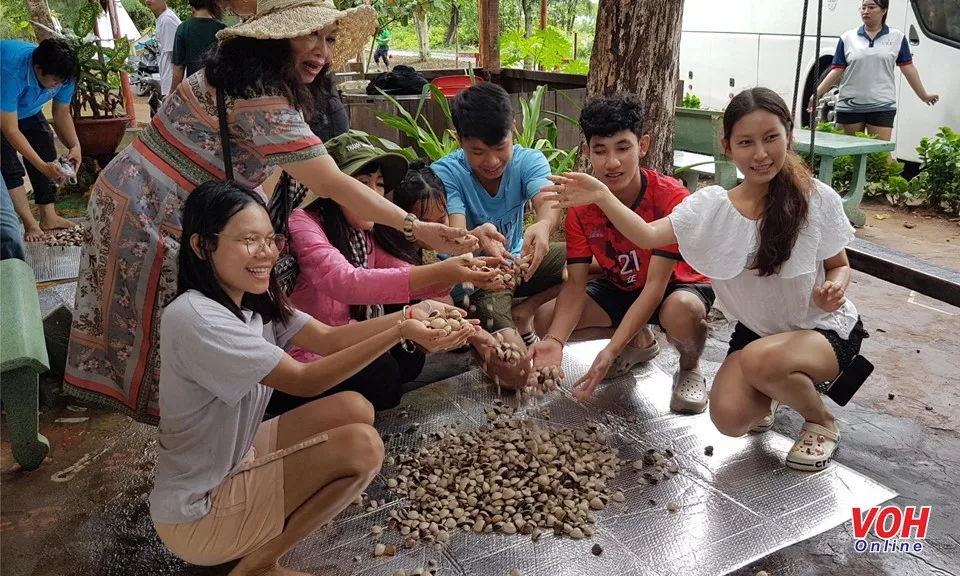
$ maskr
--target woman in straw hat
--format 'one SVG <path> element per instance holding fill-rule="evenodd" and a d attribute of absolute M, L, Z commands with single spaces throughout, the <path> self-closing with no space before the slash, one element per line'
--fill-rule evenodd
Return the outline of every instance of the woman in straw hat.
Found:
<path fill-rule="evenodd" d="M 157 344 L 160 309 L 174 298 L 183 202 L 196 185 L 226 177 L 218 117 L 217 92 L 223 93 L 234 180 L 255 189 L 279 166 L 321 196 L 328 196 L 349 209 L 445 252 L 459 253 L 474 249 L 477 240 L 445 226 L 422 222 L 339 170 L 305 120 L 314 114 L 314 98 L 309 86 L 329 63 L 338 68 L 359 51 L 375 29 L 376 14 L 368 5 L 341 12 L 328 3 L 315 0 L 259 0 L 256 14 L 240 25 L 217 33 L 221 44 L 204 69 L 189 77 L 168 97 L 150 125 L 103 170 L 93 189 L 88 208 L 87 240 L 81 262 L 65 378 L 67 392 L 110 405 L 142 421 L 156 423 L 158 412 L 159 353 Z"/>

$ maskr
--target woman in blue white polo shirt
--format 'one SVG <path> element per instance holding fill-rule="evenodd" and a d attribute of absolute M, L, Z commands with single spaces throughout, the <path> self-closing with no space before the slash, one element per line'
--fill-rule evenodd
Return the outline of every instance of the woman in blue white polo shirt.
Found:
<path fill-rule="evenodd" d="M 838 101 L 836 107 L 836 120 L 847 135 L 865 131 L 884 140 L 890 140 L 895 118 L 897 94 L 894 69 L 897 65 L 918 97 L 930 106 L 936 104 L 940 96 L 926 91 L 914 66 L 906 37 L 901 30 L 890 28 L 885 24 L 890 0 L 863 0 L 860 10 L 863 26 L 846 32 L 840 38 L 832 64 L 832 69 L 811 97 L 808 110 L 812 111 L 816 103 L 827 91 L 840 82 Z"/>

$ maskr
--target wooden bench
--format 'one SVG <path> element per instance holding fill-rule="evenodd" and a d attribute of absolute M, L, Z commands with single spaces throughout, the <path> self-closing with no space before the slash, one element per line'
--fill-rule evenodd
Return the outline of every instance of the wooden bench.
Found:
<path fill-rule="evenodd" d="M 682 179 L 690 191 L 694 193 L 700 175 L 713 177 L 716 183 L 728 189 L 737 185 L 738 177 L 742 179 L 733 162 L 726 158 L 720 141 L 723 135 L 722 111 L 705 110 L 677 107 L 676 113 L 674 165 L 676 169 L 675 174 Z"/>
<path fill-rule="evenodd" d="M 24 261 L 17 259 L 0 260 L 0 394 L 7 416 L 7 427 L 10 437 L 14 459 L 26 470 L 35 469 L 41 465 L 49 450 L 49 441 L 39 433 L 38 419 L 39 407 L 39 374 L 49 369 L 49 364 L 34 273 Z"/>
<path fill-rule="evenodd" d="M 863 197 L 866 183 L 866 172 L 868 157 L 875 152 L 889 152 L 895 149 L 895 142 L 837 134 L 817 132 L 815 144 L 815 153 L 820 156 L 818 180 L 830 184 L 833 177 L 833 163 L 835 158 L 841 156 L 853 156 L 854 160 L 853 172 L 849 191 L 843 197 L 844 211 L 852 224 L 858 227 L 865 225 L 865 215 L 859 207 Z M 810 154 L 810 130 L 795 130 L 793 149 L 803 155 Z"/>

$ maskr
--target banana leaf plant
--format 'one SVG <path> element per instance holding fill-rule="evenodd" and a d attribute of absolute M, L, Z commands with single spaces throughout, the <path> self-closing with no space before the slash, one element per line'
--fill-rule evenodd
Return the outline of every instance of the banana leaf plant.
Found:
<path fill-rule="evenodd" d="M 74 27 L 63 36 L 76 53 L 81 65 L 71 106 L 72 115 L 75 119 L 90 118 L 95 119 L 125 117 L 123 96 L 120 79 L 120 72 L 133 72 L 126 62 L 130 52 L 130 43 L 125 39 L 115 40 L 113 48 L 105 47 L 102 43 L 112 41 L 95 35 L 95 24 L 101 12 L 100 3 L 92 0 L 80 8 Z"/>
<path fill-rule="evenodd" d="M 540 85 L 534 90 L 529 99 L 520 98 L 521 114 L 521 126 L 514 129 L 516 142 L 522 146 L 539 150 L 545 155 L 551 167 L 551 172 L 556 175 L 572 170 L 576 163 L 578 156 L 578 148 L 565 149 L 557 147 L 558 128 L 555 121 L 541 116 L 548 114 L 579 128 L 579 124 L 576 120 L 557 112 L 542 110 L 543 101 L 548 88 L 544 85 Z"/>

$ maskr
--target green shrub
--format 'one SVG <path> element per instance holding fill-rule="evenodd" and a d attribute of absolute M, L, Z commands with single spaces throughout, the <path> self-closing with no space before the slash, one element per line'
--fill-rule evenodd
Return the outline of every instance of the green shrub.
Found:
<path fill-rule="evenodd" d="M 923 137 L 917 150 L 921 160 L 921 173 L 913 180 L 918 181 L 917 187 L 923 191 L 927 202 L 937 210 L 947 209 L 952 213 L 960 213 L 960 135 L 947 126 L 942 126 L 934 139 Z"/>
<path fill-rule="evenodd" d="M 688 93 L 684 95 L 681 107 L 688 108 L 699 109 L 702 107 L 702 103 L 699 97 L 694 94 Z"/>

